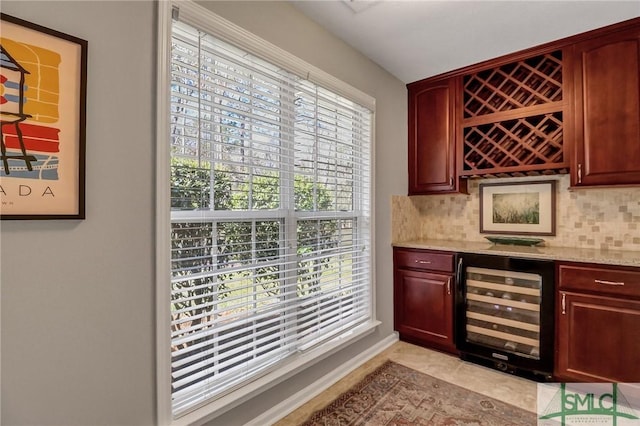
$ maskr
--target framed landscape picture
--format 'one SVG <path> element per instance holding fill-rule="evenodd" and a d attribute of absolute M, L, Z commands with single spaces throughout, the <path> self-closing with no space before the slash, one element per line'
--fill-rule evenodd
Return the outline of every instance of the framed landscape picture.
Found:
<path fill-rule="evenodd" d="M 84 219 L 85 213 L 84 197 L 85 167 L 85 125 L 87 41 L 1 13 L 0 23 L 0 219 Z"/>
<path fill-rule="evenodd" d="M 486 233 L 520 235 L 555 235 L 555 193 L 556 181 L 527 181 L 521 182 L 486 184 L 480 184 L 480 233 Z"/>

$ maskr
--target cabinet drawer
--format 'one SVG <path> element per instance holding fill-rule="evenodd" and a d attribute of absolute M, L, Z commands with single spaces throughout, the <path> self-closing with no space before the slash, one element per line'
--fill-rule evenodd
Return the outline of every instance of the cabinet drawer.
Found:
<path fill-rule="evenodd" d="M 453 272 L 454 264 L 454 254 L 452 253 L 435 252 L 422 250 L 395 249 L 394 256 L 395 266 L 398 268 L 407 268 L 448 272 Z"/>
<path fill-rule="evenodd" d="M 558 269 L 559 290 L 579 290 L 616 295 L 636 297 L 640 298 L 640 269 L 632 269 L 613 267 L 609 267 L 601 265 L 559 264 Z"/>

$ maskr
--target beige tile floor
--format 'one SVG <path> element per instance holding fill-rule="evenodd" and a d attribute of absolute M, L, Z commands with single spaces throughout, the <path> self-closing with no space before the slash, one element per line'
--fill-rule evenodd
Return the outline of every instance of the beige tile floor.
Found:
<path fill-rule="evenodd" d="M 403 342 L 397 342 L 307 403 L 276 423 L 275 426 L 292 426 L 301 424 L 312 413 L 328 404 L 388 359 L 416 370 L 468 389 L 522 408 L 535 413 L 536 407 L 536 382 L 493 370 L 461 360 L 456 357 Z"/>

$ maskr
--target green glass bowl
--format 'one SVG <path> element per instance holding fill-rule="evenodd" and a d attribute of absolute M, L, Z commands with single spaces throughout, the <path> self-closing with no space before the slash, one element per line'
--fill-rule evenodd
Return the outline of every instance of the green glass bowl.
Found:
<path fill-rule="evenodd" d="M 521 237 L 495 236 L 485 236 L 486 239 L 495 244 L 517 245 L 520 246 L 535 246 L 540 244 L 544 242 L 544 239 L 539 238 Z"/>

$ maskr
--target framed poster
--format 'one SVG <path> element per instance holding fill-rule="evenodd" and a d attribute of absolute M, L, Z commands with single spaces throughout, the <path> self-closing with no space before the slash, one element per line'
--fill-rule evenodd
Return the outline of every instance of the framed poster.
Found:
<path fill-rule="evenodd" d="M 487 233 L 521 235 L 555 235 L 555 181 L 529 181 L 520 182 L 489 184 L 480 184 L 480 233 Z"/>
<path fill-rule="evenodd" d="M 85 166 L 87 41 L 4 14 L 0 15 L 0 219 L 85 219 Z"/>

